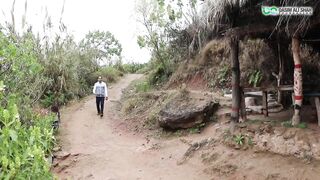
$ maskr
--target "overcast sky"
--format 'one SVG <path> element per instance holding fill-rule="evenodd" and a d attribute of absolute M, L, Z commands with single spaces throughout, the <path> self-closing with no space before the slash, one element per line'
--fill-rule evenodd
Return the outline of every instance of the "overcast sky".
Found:
<path fill-rule="evenodd" d="M 139 26 L 141 30 L 141 27 L 137 21 L 136 23 L 135 10 L 135 0 L 65 0 L 64 12 L 62 16 L 62 21 L 67 27 L 69 32 L 71 32 L 75 37 L 77 41 L 84 37 L 87 32 L 96 30 L 109 31 L 115 35 L 122 45 L 123 49 L 123 56 L 126 61 L 142 62 L 147 62 L 150 56 L 147 50 L 141 50 L 136 42 L 136 37 L 139 33 Z M 27 7 L 27 14 L 26 19 L 28 23 L 32 25 L 35 31 L 42 31 L 42 26 L 46 12 L 46 7 L 48 11 L 48 14 L 52 17 L 53 25 L 58 25 L 60 18 L 64 0 L 28 0 Z M 13 1 L 14 0 L 0 0 L 0 22 L 8 21 L 11 22 L 11 17 L 10 13 Z M 21 20 L 25 10 L 25 0 L 16 0 L 15 9 L 16 24 L 17 28 L 21 28 Z"/>

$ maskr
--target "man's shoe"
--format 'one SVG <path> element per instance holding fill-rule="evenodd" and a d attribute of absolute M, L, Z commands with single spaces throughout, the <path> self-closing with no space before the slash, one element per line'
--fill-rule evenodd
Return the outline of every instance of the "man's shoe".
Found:
<path fill-rule="evenodd" d="M 101 112 L 100 117 L 103 117 L 103 113 L 102 114 Z"/>

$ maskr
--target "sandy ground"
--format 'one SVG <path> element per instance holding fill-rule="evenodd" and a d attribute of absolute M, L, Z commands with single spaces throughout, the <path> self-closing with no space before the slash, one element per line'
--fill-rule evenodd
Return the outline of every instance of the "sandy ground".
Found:
<path fill-rule="evenodd" d="M 148 139 L 141 136 L 134 135 L 128 131 L 119 129 L 117 125 L 124 122 L 119 117 L 118 112 L 115 108 L 120 99 L 123 89 L 127 87 L 132 81 L 141 77 L 141 75 L 128 75 L 123 78 L 109 90 L 110 100 L 106 102 L 105 113 L 105 117 L 101 118 L 96 115 L 95 100 L 93 96 L 87 98 L 80 103 L 75 104 L 63 110 L 62 121 L 59 136 L 60 145 L 62 146 L 62 152 L 58 152 L 66 155 L 64 158 L 54 161 L 54 167 L 53 171 L 59 179 L 90 179 L 113 180 L 193 180 L 220 179 L 251 179 L 255 180 L 262 179 L 320 179 L 320 166 L 318 162 L 306 162 L 294 158 L 264 153 L 256 153 L 251 150 L 245 151 L 238 151 L 217 143 L 198 150 L 189 157 L 183 163 L 179 163 L 192 142 L 198 142 L 206 138 L 215 137 L 215 133 L 223 131 L 223 125 L 219 124 L 213 124 L 208 127 L 200 134 L 196 134 L 183 137 L 175 137 L 163 139 Z"/>

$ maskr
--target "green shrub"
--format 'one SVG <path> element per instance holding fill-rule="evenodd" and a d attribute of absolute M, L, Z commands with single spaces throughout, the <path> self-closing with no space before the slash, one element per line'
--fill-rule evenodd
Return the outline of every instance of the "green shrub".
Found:
<path fill-rule="evenodd" d="M 44 95 L 43 99 L 40 101 L 42 106 L 46 108 L 47 108 L 54 104 L 54 97 L 52 93 L 50 92 L 46 95 Z"/>
<path fill-rule="evenodd" d="M 146 67 L 146 64 L 133 63 L 129 63 L 127 64 L 123 64 L 122 67 L 123 68 L 123 72 L 128 73 L 136 73 L 140 70 Z"/>
<path fill-rule="evenodd" d="M 99 76 L 102 76 L 107 83 L 109 83 L 116 82 L 119 78 L 120 77 L 124 75 L 124 73 L 113 67 L 109 66 L 108 67 L 104 67 L 100 69 L 96 72 L 92 74 L 91 74 L 90 78 L 90 82 L 92 85 L 96 82 Z"/>
<path fill-rule="evenodd" d="M 52 117 L 42 117 L 34 115 L 30 126 L 22 124 L 19 117 L 18 108 L 15 102 L 15 96 L 10 96 L 7 107 L 0 106 L 0 157 L 0 179 L 53 179 L 53 176 L 50 171 L 50 166 L 46 160 L 46 156 L 51 153 L 51 151 L 54 145 L 54 141 L 52 125 L 53 119 Z M 3 98 L 1 94 L 1 99 Z"/>
<path fill-rule="evenodd" d="M 166 82 L 169 78 L 172 73 L 173 72 L 166 72 L 169 70 L 165 70 L 165 67 L 161 64 L 160 64 L 155 68 L 156 69 L 152 71 L 149 76 L 149 81 L 151 85 L 160 85 Z"/>

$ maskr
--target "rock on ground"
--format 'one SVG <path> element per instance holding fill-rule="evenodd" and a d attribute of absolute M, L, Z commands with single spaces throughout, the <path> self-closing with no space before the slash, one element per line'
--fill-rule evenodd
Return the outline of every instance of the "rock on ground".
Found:
<path fill-rule="evenodd" d="M 212 117 L 213 113 L 217 110 L 218 104 L 213 98 L 213 97 L 207 94 L 200 93 L 194 92 L 180 92 L 174 97 L 160 110 L 159 117 L 159 125 L 164 128 L 176 129 L 183 128 L 190 128 L 200 124 L 207 120 L 208 120 Z"/>

